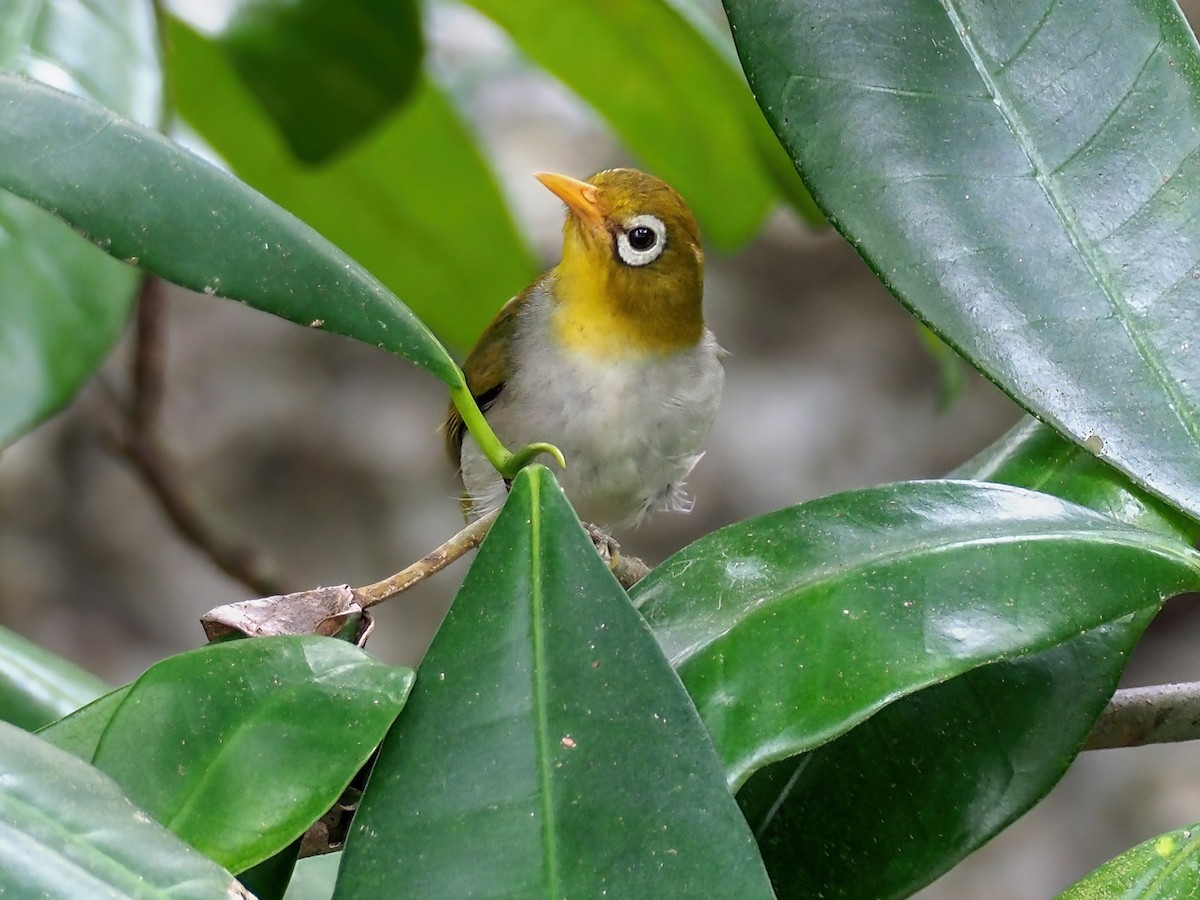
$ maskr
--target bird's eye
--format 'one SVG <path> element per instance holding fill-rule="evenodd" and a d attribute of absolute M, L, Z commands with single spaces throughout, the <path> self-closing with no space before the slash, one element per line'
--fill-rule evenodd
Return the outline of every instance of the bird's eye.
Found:
<path fill-rule="evenodd" d="M 631 247 L 635 250 L 642 251 L 649 250 L 657 241 L 657 237 L 653 230 L 645 226 L 636 226 L 628 231 L 629 242 Z"/>
<path fill-rule="evenodd" d="M 666 225 L 654 215 L 642 214 L 631 219 L 617 235 L 617 250 L 621 261 L 630 266 L 644 266 L 658 258 L 666 247 Z"/>

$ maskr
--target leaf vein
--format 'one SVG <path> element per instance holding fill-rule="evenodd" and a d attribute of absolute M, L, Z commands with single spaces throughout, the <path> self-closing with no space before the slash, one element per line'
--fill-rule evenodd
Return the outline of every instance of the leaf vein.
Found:
<path fill-rule="evenodd" d="M 548 714 L 549 693 L 546 677 L 546 661 L 543 576 L 541 561 L 541 514 L 539 485 L 536 479 L 529 479 L 531 500 L 530 525 L 532 634 L 533 640 L 533 699 L 536 712 L 535 738 L 541 803 L 545 874 L 547 882 L 548 896 L 561 897 L 555 838 L 555 818 L 551 790 L 551 756 Z"/>
<path fill-rule="evenodd" d="M 997 70 L 997 74 L 1004 71 L 1019 59 L 1024 52 L 1044 29 L 1052 17 L 1054 10 L 1062 4 L 1062 0 L 1055 0 L 1048 5 L 1039 19 L 1029 33 L 1009 58 L 1001 64 Z"/>
<path fill-rule="evenodd" d="M 1130 99 L 1134 97 L 1137 93 L 1134 89 L 1163 43 L 1160 39 L 1152 49 L 1142 64 L 1132 81 L 1129 89 L 1124 92 L 1120 99 L 1109 111 L 1087 139 L 1064 159 L 1050 170 L 1047 175 L 1047 179 L 1057 177 L 1074 161 L 1087 151 L 1101 136 Z"/>
<path fill-rule="evenodd" d="M 785 89 L 792 82 L 805 80 L 835 84 L 846 84 L 868 92 L 903 97 L 941 99 L 951 97 L 980 101 L 985 101 L 990 98 L 982 94 L 959 94 L 951 92 L 926 89 L 909 88 L 893 85 L 869 83 L 849 78 L 845 78 L 819 72 L 794 72 L 787 75 Z"/>
<path fill-rule="evenodd" d="M 1189 399 L 1183 394 L 1156 348 L 1136 326 L 1136 318 L 1114 283 L 1114 275 L 1105 256 L 1098 250 L 1073 213 L 1068 202 L 1054 182 L 1053 172 L 1037 149 L 1036 142 L 1027 131 L 1025 124 L 1001 85 L 989 69 L 983 53 L 973 38 L 971 28 L 959 8 L 960 0 L 939 0 L 980 78 L 1006 122 L 1018 145 L 1033 167 L 1035 179 L 1065 231 L 1077 255 L 1113 309 L 1134 350 L 1147 366 L 1165 395 L 1172 413 L 1194 442 L 1200 443 L 1200 424 L 1191 413 Z M 1138 71 L 1143 71 L 1164 44 L 1160 39 Z"/>
<path fill-rule="evenodd" d="M 1136 219 L 1158 200 L 1159 195 L 1171 185 L 1173 180 L 1182 173 L 1184 166 L 1200 155 L 1200 143 L 1198 143 L 1181 159 L 1173 171 L 1163 176 L 1160 182 L 1153 191 L 1132 213 L 1119 223 L 1113 226 L 1108 233 L 1098 240 L 1107 241 Z"/>
<path fill-rule="evenodd" d="M 1027 531 L 1014 534 L 986 534 L 952 540 L 935 546 L 906 542 L 895 548 L 857 555 L 850 563 L 827 564 L 807 570 L 799 577 L 775 584 L 752 602 L 745 602 L 739 615 L 726 621 L 726 626 L 718 633 L 706 632 L 703 638 L 682 646 L 667 646 L 672 667 L 679 669 L 699 651 L 724 639 L 737 628 L 754 619 L 769 617 L 773 608 L 798 593 L 825 591 L 853 578 L 857 572 L 879 568 L 925 556 L 936 556 L 1000 545 L 1075 540 L 1100 546 L 1134 549 L 1182 563 L 1200 576 L 1200 555 L 1188 545 L 1155 533 L 1129 527 L 1117 532 L 1109 531 L 1102 533 L 1084 528 L 1068 528 L 1038 532 Z M 668 623 L 660 621 L 653 625 L 660 634 L 669 629 Z"/>

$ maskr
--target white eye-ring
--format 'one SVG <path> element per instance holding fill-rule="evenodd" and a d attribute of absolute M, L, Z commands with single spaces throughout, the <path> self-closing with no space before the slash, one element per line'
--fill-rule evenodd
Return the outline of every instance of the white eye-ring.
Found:
<path fill-rule="evenodd" d="M 666 225 L 654 215 L 642 214 L 634 217 L 627 222 L 622 231 L 617 234 L 617 248 L 620 259 L 627 265 L 637 267 L 646 265 L 658 258 L 666 247 Z"/>

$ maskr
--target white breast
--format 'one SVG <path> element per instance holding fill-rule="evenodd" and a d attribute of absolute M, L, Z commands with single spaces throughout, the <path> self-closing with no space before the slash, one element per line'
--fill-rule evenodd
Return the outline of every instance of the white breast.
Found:
<path fill-rule="evenodd" d="M 686 510 L 691 507 L 682 488 L 684 479 L 702 455 L 723 387 L 722 351 L 709 331 L 695 348 L 669 355 L 657 355 L 603 362 L 549 343 L 549 299 L 541 291 L 529 298 L 514 336 L 522 364 L 514 367 L 496 403 L 486 412 L 489 423 L 510 450 L 539 440 L 556 444 L 567 459 L 567 469 L 554 471 L 583 521 L 607 528 L 636 523 L 654 509 Z M 502 503 L 505 484 L 468 435 L 462 451 L 463 482 L 472 501 L 472 518 Z"/>

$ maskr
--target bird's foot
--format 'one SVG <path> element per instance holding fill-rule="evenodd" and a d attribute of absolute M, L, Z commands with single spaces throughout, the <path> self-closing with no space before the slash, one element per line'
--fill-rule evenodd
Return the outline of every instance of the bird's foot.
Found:
<path fill-rule="evenodd" d="M 585 524 L 584 526 L 602 560 L 612 569 L 616 567 L 620 557 L 620 544 L 610 535 L 595 525 Z"/>

